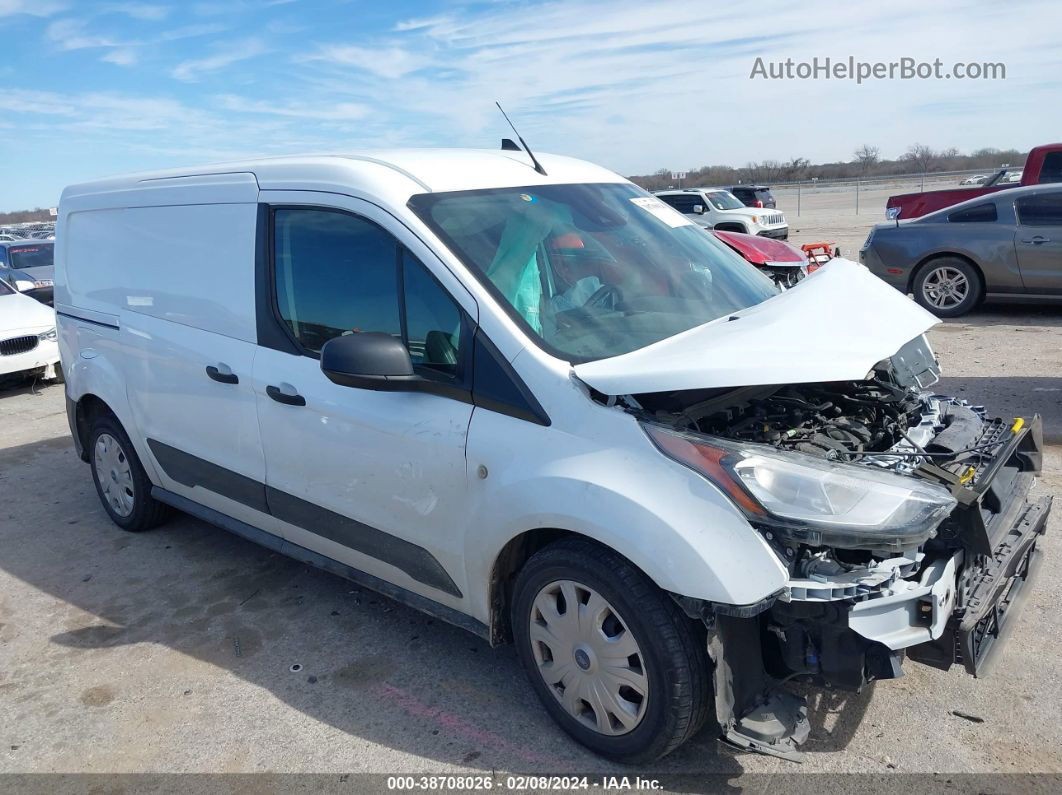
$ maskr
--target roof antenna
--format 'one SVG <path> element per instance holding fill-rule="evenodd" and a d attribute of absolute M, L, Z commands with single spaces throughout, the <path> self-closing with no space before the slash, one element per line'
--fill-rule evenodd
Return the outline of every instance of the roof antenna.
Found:
<path fill-rule="evenodd" d="M 536 171 L 544 176 L 548 176 L 546 172 L 517 130 L 498 101 L 496 101 L 496 105 L 501 113 L 516 135 L 517 138 L 530 158 Z"/>

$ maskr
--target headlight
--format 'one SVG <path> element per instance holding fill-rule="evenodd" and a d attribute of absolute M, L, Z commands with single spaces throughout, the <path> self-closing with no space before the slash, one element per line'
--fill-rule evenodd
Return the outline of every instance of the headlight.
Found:
<path fill-rule="evenodd" d="M 781 536 L 807 545 L 880 550 L 899 550 L 922 545 L 958 502 L 945 488 L 904 476 L 754 444 L 743 444 L 677 431 L 656 425 L 642 425 L 662 453 L 702 474 L 726 492 L 753 523 L 769 526 Z"/>
<path fill-rule="evenodd" d="M 39 340 L 43 342 L 53 341 L 57 341 L 57 333 L 55 327 L 45 332 L 38 335 Z"/>
<path fill-rule="evenodd" d="M 890 207 L 886 209 L 886 216 L 887 220 L 893 220 L 897 219 L 900 215 L 901 211 L 901 207 Z"/>

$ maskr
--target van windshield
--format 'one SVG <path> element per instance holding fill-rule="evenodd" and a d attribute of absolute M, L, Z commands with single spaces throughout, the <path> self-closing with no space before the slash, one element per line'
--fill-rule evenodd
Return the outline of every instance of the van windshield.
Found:
<path fill-rule="evenodd" d="M 635 185 L 621 184 L 572 184 L 424 194 L 412 197 L 408 206 L 442 239 L 526 331 L 531 332 L 550 353 L 571 361 L 582 362 L 624 354 L 758 303 L 776 294 L 772 283 L 713 236 Z"/>

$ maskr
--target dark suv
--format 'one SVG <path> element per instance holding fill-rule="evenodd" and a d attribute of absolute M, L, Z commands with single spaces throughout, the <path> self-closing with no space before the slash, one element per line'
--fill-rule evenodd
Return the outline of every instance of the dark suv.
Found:
<path fill-rule="evenodd" d="M 747 206 L 761 208 L 776 208 L 776 202 L 769 186 L 759 185 L 738 185 L 730 188 L 730 192 L 732 193 Z"/>

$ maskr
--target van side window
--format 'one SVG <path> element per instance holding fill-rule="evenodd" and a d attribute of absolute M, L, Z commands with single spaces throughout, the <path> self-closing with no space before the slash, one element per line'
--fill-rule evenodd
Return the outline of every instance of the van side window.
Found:
<path fill-rule="evenodd" d="M 277 304 L 281 317 L 301 345 L 310 351 L 318 352 L 328 340 L 345 333 L 369 330 L 401 335 L 396 266 L 396 241 L 383 229 L 363 219 L 341 213 L 307 209 L 278 209 L 274 217 L 275 272 Z"/>
<path fill-rule="evenodd" d="M 460 350 L 463 325 L 461 309 L 424 266 L 389 233 L 368 220 L 345 213 L 314 209 L 282 208 L 274 211 L 274 260 L 276 301 L 280 316 L 302 348 L 317 354 L 328 340 L 341 335 L 365 331 L 383 332 L 402 338 L 417 369 L 424 368 L 447 377 L 460 377 Z"/>
<path fill-rule="evenodd" d="M 457 375 L 462 326 L 461 311 L 455 302 L 416 258 L 402 249 L 402 267 L 405 307 L 405 341 L 415 367 L 421 365 L 448 375 Z"/>

